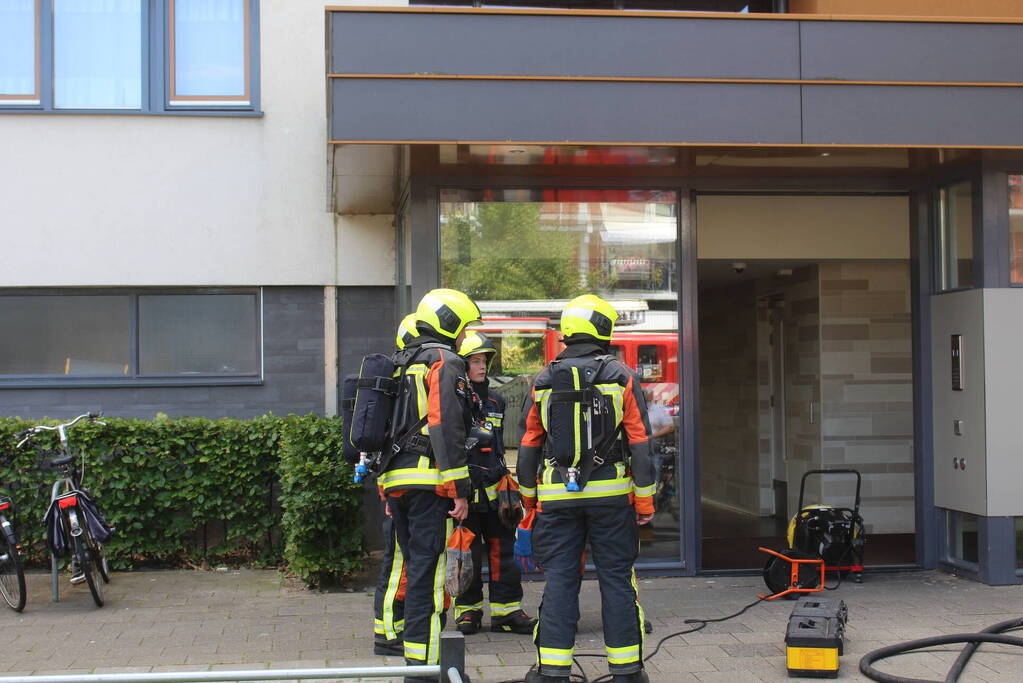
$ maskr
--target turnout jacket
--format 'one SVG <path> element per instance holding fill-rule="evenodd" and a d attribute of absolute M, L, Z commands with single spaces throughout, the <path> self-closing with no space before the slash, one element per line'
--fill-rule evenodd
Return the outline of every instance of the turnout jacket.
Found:
<path fill-rule="evenodd" d="M 487 446 L 476 446 L 469 451 L 468 462 L 470 476 L 474 490 L 473 500 L 479 503 L 497 502 L 497 484 L 508 471 L 504 460 L 503 425 L 506 403 L 503 397 L 489 389 L 489 378 L 482 383 L 471 383 L 479 403 L 474 405 L 476 420 L 489 425 L 492 435 L 491 443 Z"/>
<path fill-rule="evenodd" d="M 568 491 L 558 468 L 550 464 L 544 454 L 547 435 L 548 400 L 551 390 L 550 365 L 537 375 L 523 406 L 521 425 L 523 435 L 518 453 L 517 474 L 521 494 L 527 507 L 536 503 L 539 510 L 550 510 L 583 505 L 633 505 L 639 514 L 652 514 L 654 510 L 655 475 L 651 456 L 650 439 L 651 430 L 646 412 L 646 403 L 638 375 L 619 360 L 610 360 L 592 382 L 593 387 L 610 399 L 614 407 L 616 425 L 621 425 L 621 443 L 612 446 L 611 453 L 621 452 L 621 457 L 611 458 L 593 469 L 589 479 L 581 491 Z M 582 342 L 567 346 L 557 359 L 605 355 L 606 351 L 597 344 Z"/>
<path fill-rule="evenodd" d="M 409 489 L 431 490 L 443 497 L 468 498 L 470 494 L 470 483 L 466 457 L 466 437 L 471 407 L 471 393 L 464 360 L 447 344 L 423 335 L 415 339 L 404 349 L 395 354 L 396 378 L 400 378 L 404 368 L 404 378 L 398 389 L 392 432 L 393 447 L 387 457 L 378 482 L 385 495 L 399 495 Z"/>

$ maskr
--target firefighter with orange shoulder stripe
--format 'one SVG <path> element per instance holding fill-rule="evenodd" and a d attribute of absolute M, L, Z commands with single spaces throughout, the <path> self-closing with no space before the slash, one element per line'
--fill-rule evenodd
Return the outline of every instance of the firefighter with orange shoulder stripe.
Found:
<path fill-rule="evenodd" d="M 560 326 L 566 348 L 536 378 L 523 406 L 522 437 L 517 463 L 518 480 L 525 507 L 537 509 L 532 535 L 533 556 L 544 571 L 546 580 L 534 642 L 537 648 L 537 666 L 526 676 L 526 683 L 569 683 L 579 611 L 580 565 L 588 537 L 600 587 L 604 640 L 611 674 L 614 683 L 644 683 L 650 680 L 643 668 L 644 615 L 640 606 L 634 568 L 639 548 L 638 528 L 653 519 L 655 480 L 650 449 L 650 427 L 640 380 L 635 372 L 609 354 L 609 344 L 618 314 L 608 302 L 593 294 L 574 298 L 562 312 Z"/>
<path fill-rule="evenodd" d="M 411 665 L 438 664 L 442 626 L 441 616 L 445 606 L 445 548 L 455 520 L 465 520 L 471 488 L 466 460 L 466 437 L 471 418 L 471 394 L 464 360 L 455 352 L 464 338 L 466 327 L 480 322 L 480 310 L 466 294 L 452 289 L 434 289 L 422 297 L 415 314 L 417 335 L 395 357 L 398 385 L 391 431 L 391 450 L 384 455 L 379 479 L 406 568 L 403 649 L 406 662 Z M 406 682 L 432 679 L 405 677 Z"/>
<path fill-rule="evenodd" d="M 457 630 L 467 635 L 478 633 L 481 627 L 484 606 L 482 568 L 485 547 L 489 570 L 489 593 L 492 631 L 532 634 L 535 623 L 521 608 L 523 593 L 520 569 L 514 558 L 515 531 L 503 522 L 497 508 L 497 485 L 509 473 L 504 458 L 503 421 L 506 404 L 504 398 L 490 387 L 488 371 L 498 350 L 485 334 L 470 329 L 458 352 L 467 362 L 469 379 L 474 392 L 475 421 L 485 426 L 483 439 L 471 445 L 468 455 L 468 464 L 473 491 L 465 526 L 476 535 L 472 547 L 474 579 L 469 588 L 456 599 L 454 610 Z"/>

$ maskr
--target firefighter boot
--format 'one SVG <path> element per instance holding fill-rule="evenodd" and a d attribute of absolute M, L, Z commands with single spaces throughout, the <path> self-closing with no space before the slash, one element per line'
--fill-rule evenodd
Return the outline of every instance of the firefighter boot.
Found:
<path fill-rule="evenodd" d="M 403 641 L 400 637 L 392 640 L 388 640 L 381 636 L 377 635 L 374 639 L 374 654 L 388 656 L 395 656 L 404 657 L 404 650 Z"/>
<path fill-rule="evenodd" d="M 506 615 L 491 618 L 491 631 L 498 632 L 509 632 L 521 634 L 532 634 L 537 620 L 528 616 L 523 610 Z"/>
<path fill-rule="evenodd" d="M 459 615 L 456 621 L 456 626 L 458 631 L 465 635 L 472 635 L 477 633 L 481 630 L 481 626 L 483 614 L 481 610 L 468 610 Z"/>
<path fill-rule="evenodd" d="M 617 674 L 613 676 L 612 683 L 649 683 L 650 681 L 648 674 L 643 670 L 642 670 L 628 674 Z"/>
<path fill-rule="evenodd" d="M 525 675 L 524 683 L 569 683 L 569 677 L 565 677 L 547 676 L 533 669 L 532 669 Z"/>

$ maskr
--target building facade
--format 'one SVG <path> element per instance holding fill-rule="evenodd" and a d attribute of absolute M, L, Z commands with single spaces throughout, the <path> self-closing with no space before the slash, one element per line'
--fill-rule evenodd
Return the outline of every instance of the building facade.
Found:
<path fill-rule="evenodd" d="M 584 291 L 599 291 L 623 312 L 614 351 L 640 371 L 652 402 L 674 415 L 675 431 L 658 444 L 662 460 L 658 517 L 642 545 L 647 568 L 680 572 L 747 570 L 763 564 L 756 545 L 780 543 L 799 502 L 853 506 L 857 490 L 852 475 L 814 474 L 818 469 L 855 469 L 870 566 L 943 566 L 991 583 L 1018 583 L 1023 571 L 1023 510 L 1010 486 L 1019 468 L 1012 414 L 1020 365 L 1013 358 L 1023 296 L 1023 145 L 1017 133 L 1023 98 L 1015 68 L 1023 43 L 1023 14 L 1009 2 L 945 3 L 808 0 L 781 2 L 538 3 L 537 8 L 328 5 L 304 0 L 130 0 L 67 6 L 55 0 L 4 0 L 0 8 L 0 140 L 8 260 L 0 273 L 0 412 L 27 417 L 62 416 L 89 410 L 146 418 L 157 414 L 249 417 L 269 411 L 336 414 L 339 377 L 355 371 L 362 354 L 390 347 L 398 319 L 432 286 L 458 286 L 478 299 L 501 350 L 493 377 L 513 408 L 532 374 L 555 352 L 558 303 Z"/>

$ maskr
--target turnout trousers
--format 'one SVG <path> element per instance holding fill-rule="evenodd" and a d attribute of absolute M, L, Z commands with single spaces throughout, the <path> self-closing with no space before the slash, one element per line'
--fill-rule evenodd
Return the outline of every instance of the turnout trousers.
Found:
<path fill-rule="evenodd" d="M 391 641 L 402 638 L 404 626 L 404 595 L 405 591 L 404 578 L 404 557 L 397 543 L 393 520 L 389 516 L 384 516 L 383 529 L 385 545 L 382 565 L 374 597 L 374 634 L 376 638 Z"/>
<path fill-rule="evenodd" d="M 584 505 L 539 512 L 532 531 L 534 557 L 545 572 L 545 584 L 534 641 L 537 647 L 539 671 L 544 675 L 566 677 L 570 675 L 579 611 L 580 568 L 585 544 L 588 537 L 600 587 L 604 639 L 610 673 L 615 674 L 630 674 L 642 669 L 643 612 L 638 602 L 638 591 L 633 566 L 638 553 L 638 529 L 633 506 Z"/>
<path fill-rule="evenodd" d="M 404 651 L 406 662 L 411 665 L 439 664 L 440 635 L 442 630 L 441 615 L 445 608 L 446 543 L 453 527 L 453 519 L 447 514 L 453 508 L 453 501 L 429 491 L 412 489 L 399 496 L 388 497 L 398 547 L 406 561 L 406 584 L 404 614 Z"/>
<path fill-rule="evenodd" d="M 454 610 L 456 620 L 465 611 L 483 609 L 484 600 L 483 593 L 482 567 L 485 557 L 489 568 L 489 596 L 492 617 L 505 616 L 520 611 L 523 593 L 520 570 L 514 559 L 515 532 L 501 523 L 495 511 L 471 510 L 463 525 L 477 535 L 471 547 L 474 572 L 474 579 L 468 590 L 456 599 Z"/>

